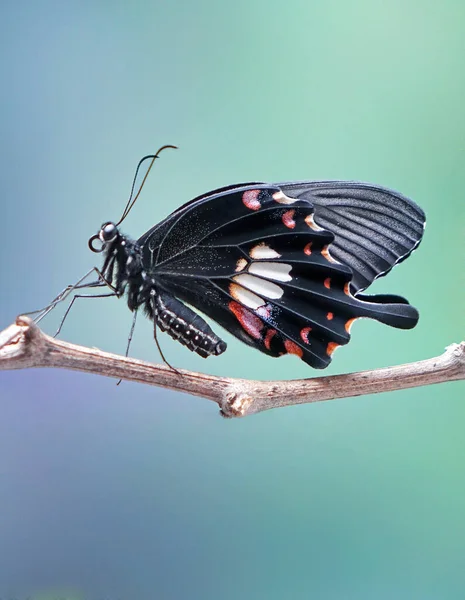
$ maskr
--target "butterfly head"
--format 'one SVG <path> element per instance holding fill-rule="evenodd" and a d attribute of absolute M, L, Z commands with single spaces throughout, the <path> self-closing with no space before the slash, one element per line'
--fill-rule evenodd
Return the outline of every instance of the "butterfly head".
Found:
<path fill-rule="evenodd" d="M 97 253 L 101 252 L 107 248 L 109 244 L 111 244 L 118 239 L 120 235 L 118 227 L 115 223 L 111 222 L 105 222 L 101 227 L 98 233 L 90 238 L 88 244 L 91 251 Z M 96 246 L 95 243 L 97 240 L 100 242 L 100 246 Z"/>

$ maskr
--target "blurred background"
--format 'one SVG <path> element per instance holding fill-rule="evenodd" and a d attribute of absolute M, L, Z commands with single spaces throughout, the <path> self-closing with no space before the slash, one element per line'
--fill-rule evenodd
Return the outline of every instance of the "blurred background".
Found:
<path fill-rule="evenodd" d="M 137 159 L 164 144 L 177 144 L 180 150 L 163 153 L 123 230 L 135 238 L 188 199 L 215 187 L 248 180 L 359 179 L 392 187 L 415 199 L 428 213 L 426 236 L 418 251 L 369 290 L 405 295 L 422 315 L 413 331 L 399 331 L 365 320 L 354 325 L 351 345 L 339 350 L 327 374 L 374 368 L 433 357 L 464 337 L 464 279 L 463 258 L 465 162 L 465 5 L 462 0 L 364 0 L 212 1 L 28 1 L 1 4 L 0 185 L 1 192 L 0 329 L 10 324 L 19 313 L 41 307 L 100 260 L 87 249 L 87 240 L 106 219 L 118 219 L 126 201 Z M 100 600 L 321 599 L 463 599 L 465 586 L 464 382 L 276 410 L 241 420 L 221 420 L 215 403 L 151 387 L 65 371 L 33 370 L 0 373 L 0 598 Z M 205 361 L 162 336 L 163 350 L 177 367 L 243 378 L 288 379 L 321 375 L 294 357 L 269 359 L 225 334 L 229 347 L 225 355 Z M 62 339 L 123 354 L 132 317 L 124 302 L 109 299 L 77 302 L 61 333 Z M 137 358 L 159 362 L 150 324 L 140 317 L 131 352 Z M 53 334 L 64 307 L 41 323 L 45 331 Z"/>

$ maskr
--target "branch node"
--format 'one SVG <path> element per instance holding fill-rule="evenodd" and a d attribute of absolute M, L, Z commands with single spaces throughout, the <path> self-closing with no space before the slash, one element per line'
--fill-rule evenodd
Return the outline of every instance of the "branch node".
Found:
<path fill-rule="evenodd" d="M 446 351 L 450 352 L 456 357 L 459 359 L 459 362 L 465 362 L 465 341 L 464 341 L 460 343 L 453 343 L 446 347 Z"/>
<path fill-rule="evenodd" d="M 16 318 L 16 322 L 0 333 L 0 360 L 4 361 L 13 360 L 18 361 L 31 354 L 33 350 L 31 346 L 36 345 L 37 339 L 41 339 L 43 335 L 39 328 L 29 317 L 21 316 Z"/>
<path fill-rule="evenodd" d="M 220 406 L 220 415 L 226 418 L 244 417 L 248 413 L 253 400 L 251 396 L 246 393 L 236 390 L 231 390 L 226 392 L 223 400 Z"/>

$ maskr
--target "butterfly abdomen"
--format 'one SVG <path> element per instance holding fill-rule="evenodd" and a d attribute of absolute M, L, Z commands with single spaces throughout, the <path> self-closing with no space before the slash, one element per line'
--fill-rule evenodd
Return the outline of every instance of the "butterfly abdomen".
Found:
<path fill-rule="evenodd" d="M 226 351 L 226 343 L 218 337 L 201 317 L 173 296 L 159 288 L 152 288 L 149 300 L 145 303 L 145 310 L 147 314 L 161 330 L 168 333 L 171 337 L 202 357 L 206 358 L 211 355 L 218 355 Z"/>

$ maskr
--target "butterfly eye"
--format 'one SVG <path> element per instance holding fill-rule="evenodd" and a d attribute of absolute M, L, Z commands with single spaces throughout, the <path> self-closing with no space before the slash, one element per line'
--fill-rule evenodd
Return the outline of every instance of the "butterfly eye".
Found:
<path fill-rule="evenodd" d="M 99 237 L 102 242 L 107 243 L 113 241 L 117 235 L 118 231 L 117 226 L 113 223 L 110 222 L 103 225 L 99 233 Z"/>

